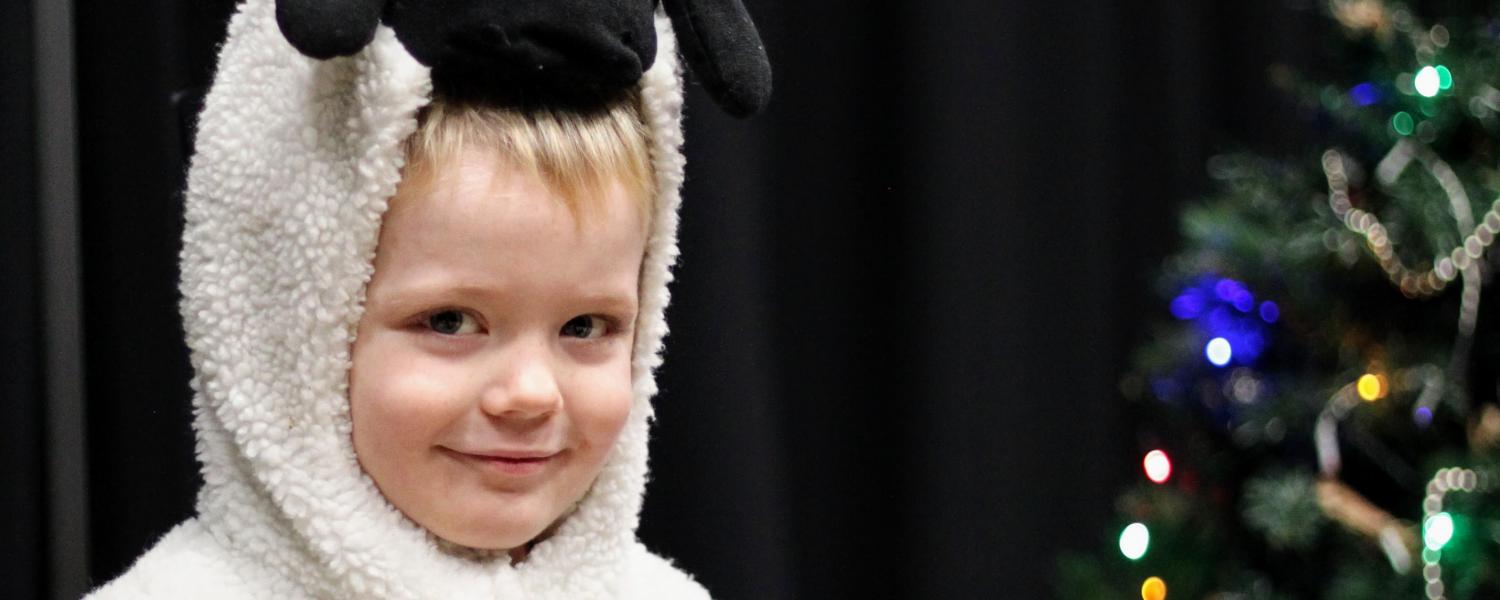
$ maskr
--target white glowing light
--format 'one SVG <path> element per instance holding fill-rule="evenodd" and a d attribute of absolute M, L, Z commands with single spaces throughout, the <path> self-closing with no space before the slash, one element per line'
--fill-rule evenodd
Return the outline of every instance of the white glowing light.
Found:
<path fill-rule="evenodd" d="M 1413 84 L 1417 92 L 1422 96 L 1431 98 L 1437 95 L 1441 87 L 1441 78 L 1436 68 L 1432 66 L 1424 66 L 1416 75 L 1414 79 Z"/>
<path fill-rule="evenodd" d="M 1223 366 L 1229 363 L 1232 357 L 1232 348 L 1229 342 L 1225 338 L 1217 337 L 1208 342 L 1205 348 L 1205 354 L 1209 361 L 1217 366 Z"/>
<path fill-rule="evenodd" d="M 1167 481 L 1171 474 L 1172 466 L 1168 455 L 1159 448 L 1148 453 L 1145 457 L 1143 462 L 1143 466 L 1147 476 L 1152 481 L 1159 484 Z"/>
<path fill-rule="evenodd" d="M 1131 560 L 1138 560 L 1146 553 L 1150 540 L 1149 530 L 1144 524 L 1137 522 L 1129 524 L 1123 531 L 1119 540 L 1120 550 L 1125 557 Z"/>
<path fill-rule="evenodd" d="M 1434 551 L 1440 550 L 1452 539 L 1455 529 L 1453 520 L 1450 514 L 1446 512 L 1441 512 L 1427 518 L 1424 522 L 1423 535 L 1425 544 L 1428 549 Z"/>

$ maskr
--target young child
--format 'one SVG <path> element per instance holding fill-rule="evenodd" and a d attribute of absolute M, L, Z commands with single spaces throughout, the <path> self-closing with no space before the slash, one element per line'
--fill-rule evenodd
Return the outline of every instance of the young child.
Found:
<path fill-rule="evenodd" d="M 424 32 L 380 27 L 348 58 L 312 60 L 287 43 L 288 14 L 268 0 L 246 0 L 233 21 L 200 122 L 189 184 L 182 255 L 182 311 L 193 361 L 197 450 L 204 478 L 196 517 L 174 528 L 121 577 L 94 591 L 93 598 L 701 598 L 706 590 L 634 539 L 645 484 L 648 427 L 663 334 L 682 176 L 680 82 L 673 31 L 664 15 L 650 19 L 659 52 L 646 70 L 617 91 L 588 86 L 589 102 L 508 104 L 474 96 L 432 101 L 434 80 L 448 67 L 420 62 L 404 41 Z"/>
<path fill-rule="evenodd" d="M 468 548 L 508 551 L 515 561 L 524 559 L 526 548 L 580 499 L 599 472 L 631 409 L 631 359 L 640 269 L 654 188 L 644 127 L 633 98 L 590 113 L 518 112 L 434 104 L 408 145 L 406 172 L 383 222 L 363 314 L 352 349 L 349 396 L 355 454 L 384 496 L 408 517 L 443 540 Z"/>

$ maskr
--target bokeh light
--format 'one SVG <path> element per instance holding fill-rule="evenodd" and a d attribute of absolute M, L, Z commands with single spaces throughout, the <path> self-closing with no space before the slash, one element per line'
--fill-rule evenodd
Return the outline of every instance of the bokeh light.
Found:
<path fill-rule="evenodd" d="M 1418 94 L 1429 98 L 1434 97 L 1441 91 L 1441 78 L 1436 68 L 1432 66 L 1425 66 L 1416 73 L 1413 84 Z"/>
<path fill-rule="evenodd" d="M 1428 517 L 1423 524 L 1423 539 L 1428 550 L 1439 551 L 1451 541 L 1455 530 L 1455 526 L 1452 516 L 1446 512 L 1441 512 Z"/>
<path fill-rule="evenodd" d="M 1172 470 L 1172 465 L 1168 455 L 1162 450 L 1156 449 L 1147 453 L 1144 458 L 1143 463 L 1144 470 L 1148 478 L 1152 481 L 1159 484 L 1166 482 L 1170 477 Z"/>
<path fill-rule="evenodd" d="M 1227 365 L 1232 358 L 1233 352 L 1231 345 L 1224 337 L 1216 337 L 1209 341 L 1205 347 L 1205 354 L 1208 360 L 1213 364 L 1221 367 Z"/>
<path fill-rule="evenodd" d="M 1424 428 L 1430 425 L 1433 419 L 1433 413 L 1430 407 L 1420 406 L 1413 410 L 1413 421 L 1419 426 Z"/>
<path fill-rule="evenodd" d="M 1203 340 L 1223 339 L 1218 342 L 1204 342 L 1213 344 L 1211 355 L 1207 344 L 1202 348 L 1213 365 L 1223 367 L 1231 364 L 1252 367 L 1270 343 L 1271 330 L 1266 326 L 1280 318 L 1280 309 L 1274 302 L 1258 300 L 1247 284 L 1236 279 L 1205 274 L 1187 285 L 1170 302 L 1170 313 L 1179 320 L 1192 322 Z"/>
<path fill-rule="evenodd" d="M 1379 88 L 1370 83 L 1366 82 L 1357 85 L 1350 89 L 1349 94 L 1352 100 L 1360 106 L 1370 106 L 1380 101 L 1381 95 Z"/>
<path fill-rule="evenodd" d="M 1200 294 L 1188 293 L 1183 293 L 1173 300 L 1170 306 L 1170 310 L 1175 317 L 1179 319 L 1186 320 L 1197 318 L 1201 313 L 1204 307 L 1204 300 Z"/>
<path fill-rule="evenodd" d="M 1396 133 L 1403 136 L 1410 135 L 1413 131 L 1415 127 L 1415 123 L 1411 115 L 1403 111 L 1395 114 L 1391 120 L 1391 126 Z"/>
<path fill-rule="evenodd" d="M 1137 560 L 1144 556 L 1149 546 L 1150 536 L 1147 526 L 1137 521 L 1127 526 L 1122 532 L 1119 539 L 1120 552 L 1129 560 Z"/>
<path fill-rule="evenodd" d="M 1386 396 L 1387 391 L 1386 380 L 1384 376 L 1370 373 L 1366 373 L 1359 378 L 1356 383 L 1356 389 L 1360 397 L 1367 402 L 1372 402 L 1380 399 Z"/>
<path fill-rule="evenodd" d="M 1141 595 L 1143 600 L 1165 600 L 1167 594 L 1166 583 L 1159 577 L 1152 576 L 1145 580 L 1141 588 Z"/>
<path fill-rule="evenodd" d="M 1275 323 L 1279 318 L 1280 313 L 1278 305 L 1271 301 L 1265 301 L 1260 305 L 1259 314 L 1263 321 L 1267 323 Z"/>

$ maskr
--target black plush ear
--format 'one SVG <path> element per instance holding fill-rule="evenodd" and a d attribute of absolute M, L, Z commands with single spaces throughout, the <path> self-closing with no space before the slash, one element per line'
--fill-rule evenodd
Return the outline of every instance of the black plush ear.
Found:
<path fill-rule="evenodd" d="M 286 39 L 302 54 L 318 59 L 353 55 L 371 42 L 377 29 L 385 0 L 277 0 L 275 14 L 278 25 Z"/>
<path fill-rule="evenodd" d="M 740 0 L 663 0 L 663 4 L 677 34 L 683 54 L 687 59 L 693 72 L 724 111 L 739 117 L 749 116 L 763 109 L 771 94 L 771 70 L 766 52 L 754 25 Z"/>
<path fill-rule="evenodd" d="M 643 72 L 655 60 L 654 0 L 389 0 L 381 18 L 416 61 L 431 67 L 434 92 L 450 99 L 468 99 L 520 105 L 589 106 L 638 84 Z"/>

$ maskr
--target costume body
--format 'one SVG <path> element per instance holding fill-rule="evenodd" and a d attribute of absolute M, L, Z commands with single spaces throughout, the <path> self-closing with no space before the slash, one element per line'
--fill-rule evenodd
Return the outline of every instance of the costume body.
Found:
<path fill-rule="evenodd" d="M 129 572 L 92 596 L 102 598 L 198 598 L 214 600 L 253 600 L 265 598 L 296 600 L 317 597 L 282 574 L 265 568 L 258 561 L 223 546 L 195 519 L 180 524 L 160 540 Z M 709 597 L 705 590 L 687 575 L 636 543 L 627 553 L 615 598 L 623 600 L 695 600 Z M 567 583 L 533 577 L 524 584 L 512 573 L 497 570 L 489 584 L 467 589 L 429 590 L 423 596 L 465 598 L 563 597 L 560 591 Z"/>
<path fill-rule="evenodd" d="M 196 150 L 189 176 L 182 255 L 182 312 L 194 369 L 196 449 L 205 483 L 197 499 L 198 516 L 176 527 L 126 573 L 89 596 L 99 600 L 146 598 L 707 598 L 706 590 L 634 539 L 647 474 L 647 441 L 671 272 L 677 253 L 678 191 L 682 180 L 681 85 L 675 37 L 665 16 L 655 16 L 659 55 L 638 84 L 650 131 L 651 157 L 658 193 L 640 278 L 640 308 L 633 351 L 633 405 L 615 447 L 589 492 L 549 538 L 536 544 L 516 566 L 504 557 L 479 557 L 448 549 L 388 503 L 355 460 L 347 398 L 349 348 L 362 312 L 382 216 L 401 176 L 402 141 L 415 130 L 417 111 L 430 100 L 431 70 L 411 57 L 391 29 L 381 25 L 370 43 L 351 56 L 316 61 L 296 51 L 277 29 L 274 0 L 245 0 L 231 22 L 215 80 L 199 120 Z"/>

